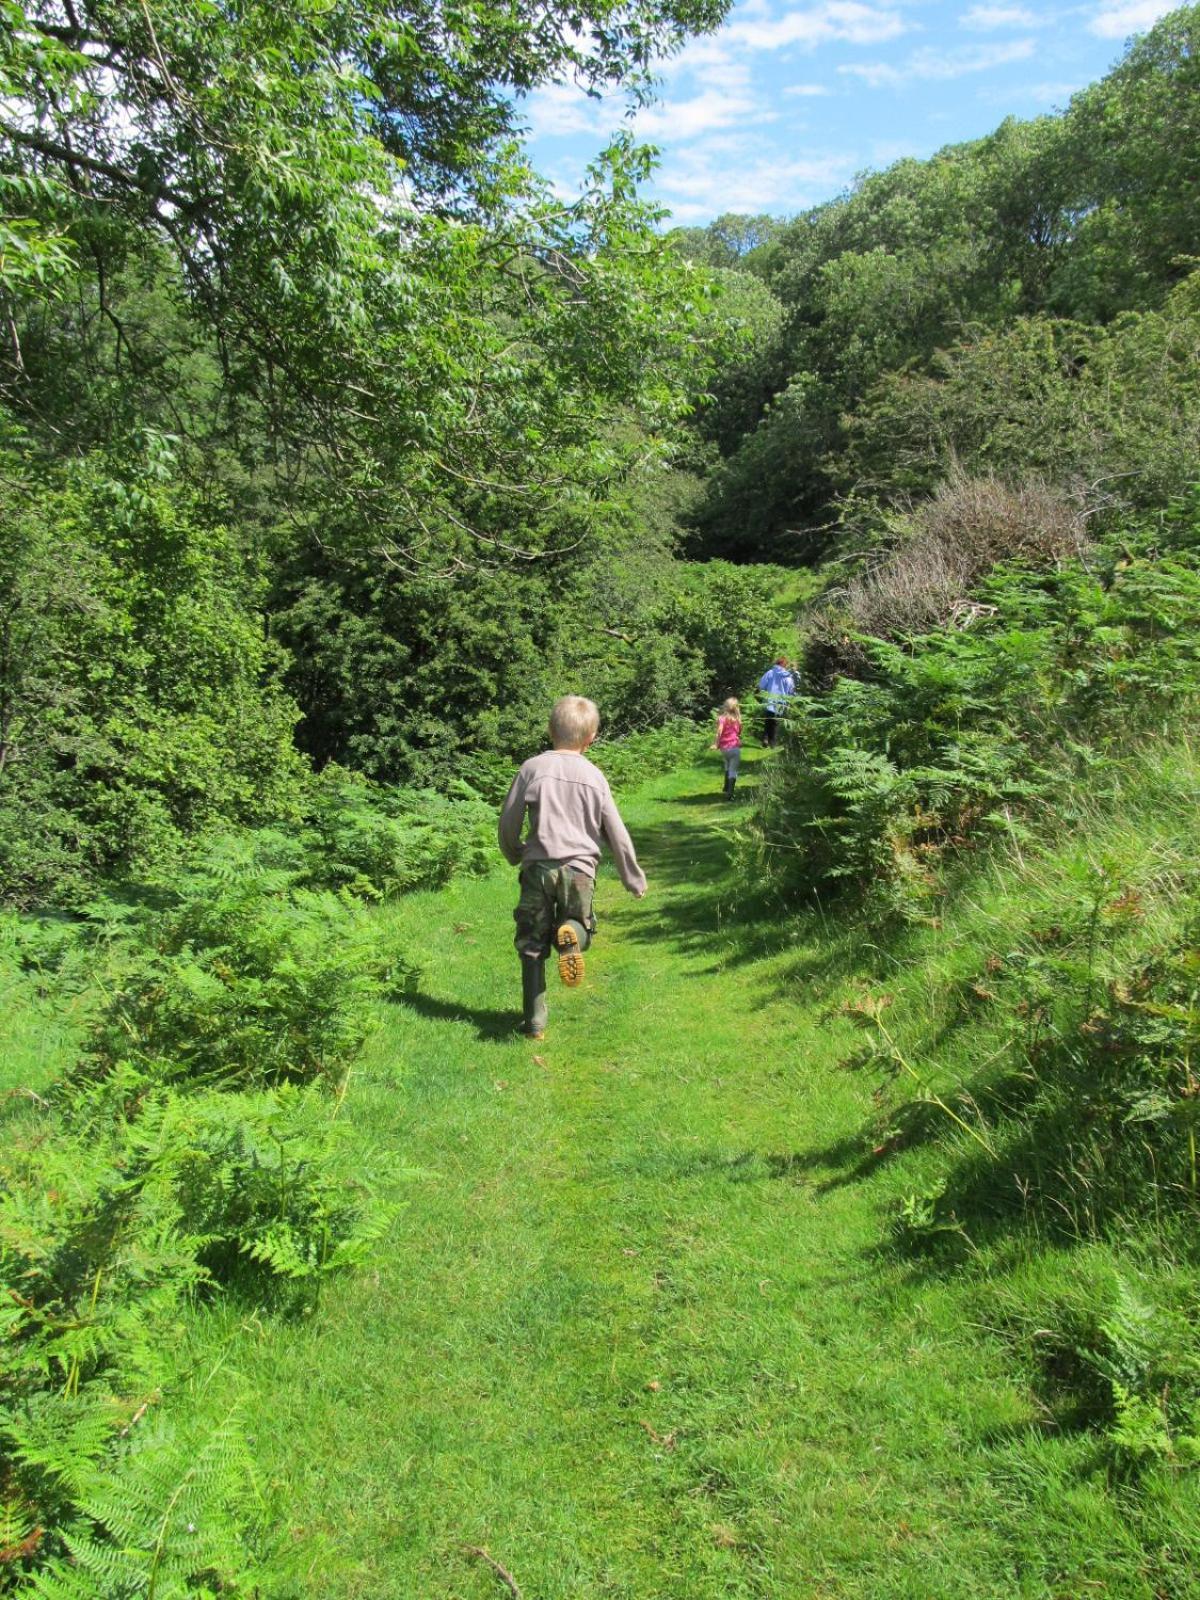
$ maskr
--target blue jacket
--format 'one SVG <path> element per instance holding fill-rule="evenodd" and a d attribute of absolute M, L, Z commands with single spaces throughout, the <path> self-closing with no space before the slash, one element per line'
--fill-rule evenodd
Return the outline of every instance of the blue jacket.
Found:
<path fill-rule="evenodd" d="M 758 688 L 766 693 L 765 709 L 769 714 L 777 715 L 787 711 L 787 701 L 795 692 L 795 681 L 793 675 L 787 668 L 776 665 L 772 665 L 759 681 Z"/>

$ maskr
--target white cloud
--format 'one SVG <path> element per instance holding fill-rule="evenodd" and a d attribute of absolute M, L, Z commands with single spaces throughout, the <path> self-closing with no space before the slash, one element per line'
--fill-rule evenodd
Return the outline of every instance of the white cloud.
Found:
<path fill-rule="evenodd" d="M 1175 8 L 1179 0 L 1106 0 L 1087 26 L 1092 33 L 1105 38 L 1125 38 L 1132 34 L 1145 31 L 1164 15 Z"/>
<path fill-rule="evenodd" d="M 999 86 L 981 91 L 980 98 L 989 104 L 1007 107 L 1022 103 L 1057 109 L 1065 106 L 1082 86 L 1079 82 L 1059 81 L 1045 81 L 1019 86 Z"/>
<path fill-rule="evenodd" d="M 697 91 L 692 94 L 680 93 L 640 109 L 624 120 L 638 138 L 652 142 L 692 140 L 723 129 L 751 126 L 777 120 L 780 114 L 753 85 L 750 65 L 727 57 L 714 57 L 701 63 L 691 74 Z M 534 137 L 567 137 L 584 134 L 601 139 L 621 126 L 626 108 L 621 96 L 591 97 L 571 83 L 556 83 L 540 87 L 525 100 L 525 116 Z"/>
<path fill-rule="evenodd" d="M 820 44 L 839 41 L 857 44 L 881 43 L 908 31 L 908 24 L 894 7 L 883 8 L 861 3 L 856 0 L 827 0 L 824 4 L 789 10 L 774 18 L 747 15 L 745 9 L 722 31 L 722 37 L 749 50 L 775 51 L 792 46 L 814 48 Z"/>
<path fill-rule="evenodd" d="M 1051 20 L 1048 16 L 1038 14 L 1024 6 L 976 5 L 960 18 L 960 26 L 975 31 L 991 31 L 1009 27 L 1028 29 L 1044 25 Z"/>
<path fill-rule="evenodd" d="M 582 133 L 599 134 L 619 120 L 619 107 L 588 96 L 572 83 L 551 83 L 538 88 L 522 103 L 526 119 L 533 137 L 558 137 Z"/>
<path fill-rule="evenodd" d="M 671 101 L 639 111 L 633 123 L 637 136 L 653 140 L 668 136 L 673 140 L 693 139 L 714 130 L 776 120 L 778 114 L 766 107 L 762 96 L 751 92 L 747 75 L 747 82 L 739 87 L 704 89 L 693 98 Z"/>
<path fill-rule="evenodd" d="M 708 86 L 740 86 L 745 80 L 749 67 L 741 52 L 730 46 L 723 32 L 714 36 L 692 39 L 679 53 L 660 64 L 659 75 L 668 84 L 688 76 Z"/>
<path fill-rule="evenodd" d="M 838 43 L 856 45 L 881 44 L 912 30 L 894 5 L 882 7 L 859 3 L 855 0 L 832 0 L 771 15 L 771 8 L 754 0 L 741 0 L 730 22 L 713 35 L 689 38 L 682 49 L 656 66 L 659 76 L 666 84 L 691 76 L 707 85 L 726 83 L 759 54 L 776 54 L 796 47 L 812 51 L 820 46 Z"/>
<path fill-rule="evenodd" d="M 939 51 L 929 48 L 913 52 L 904 63 L 898 66 L 887 63 L 847 64 L 838 67 L 839 73 L 860 78 L 871 87 L 905 87 L 916 81 L 949 81 L 968 74 L 987 71 L 1017 61 L 1027 59 L 1034 54 L 1035 42 L 1031 39 L 1023 39 L 1010 44 L 949 51 Z"/>
<path fill-rule="evenodd" d="M 784 160 L 765 151 L 750 152 L 743 141 L 719 138 L 690 147 L 665 165 L 657 188 L 677 223 L 705 222 L 724 212 L 793 214 L 809 207 L 850 182 L 861 162 L 849 155 L 821 154 Z"/>
<path fill-rule="evenodd" d="M 881 7 L 852 0 L 829 0 L 825 3 L 783 10 L 775 16 L 770 5 L 744 0 L 736 6 L 730 21 L 713 35 L 691 37 L 680 51 L 659 64 L 656 70 L 667 79 L 692 71 L 711 70 L 735 57 L 799 48 L 813 50 L 824 44 L 880 44 L 912 30 L 895 3 Z"/>
<path fill-rule="evenodd" d="M 694 38 L 660 66 L 666 95 L 662 101 L 639 110 L 630 122 L 637 136 L 654 141 L 684 141 L 724 129 L 779 120 L 751 76 L 757 54 L 795 47 L 812 49 L 827 43 L 881 44 L 909 30 L 895 7 L 866 4 L 859 0 L 835 0 L 779 11 L 767 0 L 744 0 L 729 24 L 715 35 Z M 534 137 L 561 137 L 612 130 L 621 119 L 616 99 L 597 103 L 569 83 L 542 86 L 525 100 L 526 117 Z M 834 91 L 819 83 L 800 83 L 782 91 L 792 98 L 825 96 Z"/>

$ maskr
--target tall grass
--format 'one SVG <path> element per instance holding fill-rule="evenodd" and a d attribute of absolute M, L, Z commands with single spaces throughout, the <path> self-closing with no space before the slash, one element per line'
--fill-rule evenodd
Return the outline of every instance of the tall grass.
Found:
<path fill-rule="evenodd" d="M 939 925 L 878 940 L 879 976 L 847 1005 L 878 1035 L 846 1063 L 875 1075 L 878 1109 L 865 1135 L 879 1159 L 910 1175 L 894 1202 L 893 1239 L 902 1253 L 994 1280 L 983 1300 L 1022 1356 L 1053 1415 L 1090 1430 L 1110 1471 L 1130 1474 L 1157 1460 L 1180 1469 L 1200 1453 L 1200 1342 L 1190 1310 L 1200 1295 L 1200 1203 L 1196 1159 L 1200 1040 L 1200 875 L 1193 848 L 1200 831 L 1200 757 L 1191 742 L 1158 743 L 1120 766 L 1103 801 L 1082 799 L 1065 838 L 1046 814 L 1039 835 L 997 850 L 947 892 Z M 921 1087 L 895 1065 L 901 1060 L 917 1066 Z"/>

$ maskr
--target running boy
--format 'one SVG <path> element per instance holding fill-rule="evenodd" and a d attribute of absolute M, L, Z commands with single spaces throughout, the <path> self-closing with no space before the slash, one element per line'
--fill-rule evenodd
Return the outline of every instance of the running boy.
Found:
<path fill-rule="evenodd" d="M 554 748 L 526 761 L 515 776 L 499 816 L 499 845 L 507 861 L 520 867 L 515 946 L 521 958 L 525 1033 L 533 1039 L 543 1038 L 547 1019 L 545 963 L 552 947 L 557 950 L 560 979 L 570 987 L 581 983 L 584 971 L 583 955 L 596 928 L 592 907 L 595 874 L 604 841 L 608 843 L 624 886 L 639 899 L 646 893 L 646 880 L 604 774 L 584 756 L 599 730 L 599 711 L 591 700 L 569 695 L 556 702 L 550 715 L 549 734 Z M 527 812 L 530 824 L 524 842 L 520 837 Z"/>

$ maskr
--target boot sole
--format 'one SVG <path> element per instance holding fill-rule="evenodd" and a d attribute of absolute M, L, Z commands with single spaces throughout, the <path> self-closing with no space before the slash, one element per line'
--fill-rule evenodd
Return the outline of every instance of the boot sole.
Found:
<path fill-rule="evenodd" d="M 584 977 L 584 960 L 575 931 L 568 925 L 563 925 L 556 931 L 556 945 L 558 952 L 558 968 L 560 980 L 565 986 L 572 987 L 580 985 Z"/>

